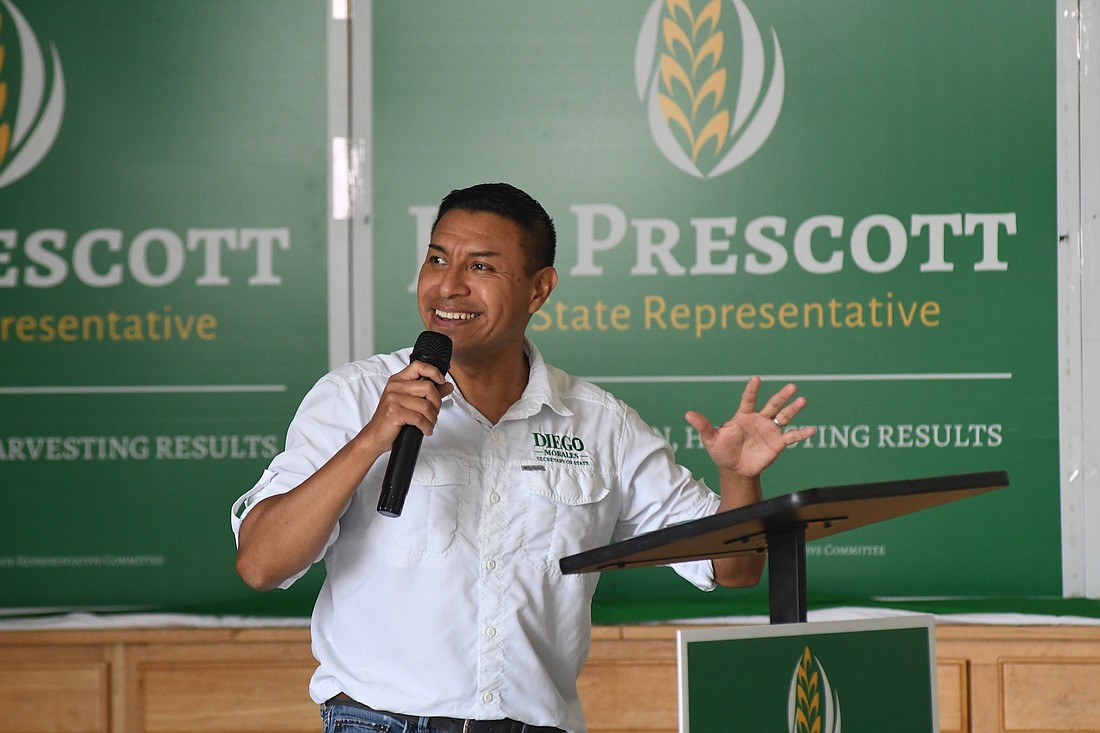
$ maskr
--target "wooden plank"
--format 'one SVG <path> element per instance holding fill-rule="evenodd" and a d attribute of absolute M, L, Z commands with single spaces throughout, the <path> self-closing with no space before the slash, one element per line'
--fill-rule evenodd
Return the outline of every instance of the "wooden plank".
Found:
<path fill-rule="evenodd" d="M 142 665 L 140 681 L 142 692 L 142 729 L 148 733 L 190 733 L 195 730 L 210 733 L 241 731 L 277 731 L 289 733 L 321 730 L 321 723 L 318 706 L 309 699 L 307 689 L 314 667 L 282 663 L 258 662 L 250 665 L 214 662 L 208 664 L 176 663 Z"/>
<path fill-rule="evenodd" d="M 1100 658 L 1090 660 L 1080 659 L 1051 658 L 1042 660 L 1026 659 L 1010 659 L 1002 661 L 1002 697 L 1004 730 L 1013 732 L 1056 731 L 1083 733 L 1100 730 Z"/>
<path fill-rule="evenodd" d="M 967 659 L 945 659 L 941 657 L 937 662 L 937 677 L 939 724 L 941 733 L 969 733 L 969 671 Z"/>
<path fill-rule="evenodd" d="M 106 662 L 69 662 L 47 663 L 13 662 L 0 665 L 0 733 L 108 733 L 108 674 Z"/>

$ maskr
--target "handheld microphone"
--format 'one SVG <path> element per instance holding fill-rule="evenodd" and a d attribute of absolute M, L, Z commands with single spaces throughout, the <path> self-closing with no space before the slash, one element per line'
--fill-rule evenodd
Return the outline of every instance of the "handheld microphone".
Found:
<path fill-rule="evenodd" d="M 412 475 L 424 435 L 420 429 L 412 425 L 403 425 L 393 444 L 383 481 L 377 512 L 388 517 L 400 516 L 410 484 Z M 446 335 L 430 331 L 423 331 L 416 341 L 411 354 L 411 360 L 423 361 L 436 367 L 445 375 L 449 369 L 452 347 L 451 339 Z"/>

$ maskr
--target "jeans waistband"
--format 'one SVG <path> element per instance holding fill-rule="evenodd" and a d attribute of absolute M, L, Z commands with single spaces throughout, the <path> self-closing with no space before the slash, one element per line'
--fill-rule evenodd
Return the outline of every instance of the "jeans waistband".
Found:
<path fill-rule="evenodd" d="M 466 719 L 438 716 L 427 716 L 428 727 L 445 731 L 449 733 L 565 733 L 561 729 L 554 727 L 529 725 L 521 721 L 508 718 L 496 720 L 486 720 Z M 375 709 L 354 699 L 342 692 L 327 700 L 328 705 L 343 705 L 377 712 L 406 722 L 415 726 L 419 724 L 420 716 Z"/>

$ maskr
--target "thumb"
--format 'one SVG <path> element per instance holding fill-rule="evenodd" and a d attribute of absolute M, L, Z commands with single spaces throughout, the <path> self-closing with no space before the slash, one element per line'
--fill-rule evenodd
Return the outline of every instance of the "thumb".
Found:
<path fill-rule="evenodd" d="M 685 413 L 685 420 L 699 433 L 704 445 L 709 441 L 715 430 L 714 426 L 705 416 L 698 412 L 693 410 Z"/>

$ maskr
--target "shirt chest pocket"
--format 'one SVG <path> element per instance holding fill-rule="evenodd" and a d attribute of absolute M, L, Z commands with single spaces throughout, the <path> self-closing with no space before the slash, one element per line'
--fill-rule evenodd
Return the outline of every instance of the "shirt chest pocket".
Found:
<path fill-rule="evenodd" d="M 588 467 L 562 467 L 539 464 L 519 468 L 520 497 L 524 505 L 519 554 L 532 565 L 557 572 L 559 558 L 606 544 L 610 539 L 614 524 L 615 510 L 609 497 L 611 483 L 610 476 L 593 471 Z"/>
<path fill-rule="evenodd" d="M 445 554 L 454 544 L 460 513 L 469 491 L 470 467 L 467 459 L 461 455 L 441 453 L 421 453 L 418 457 L 401 514 L 397 517 L 372 516 L 369 534 L 371 544 L 399 562 L 428 562 Z"/>

